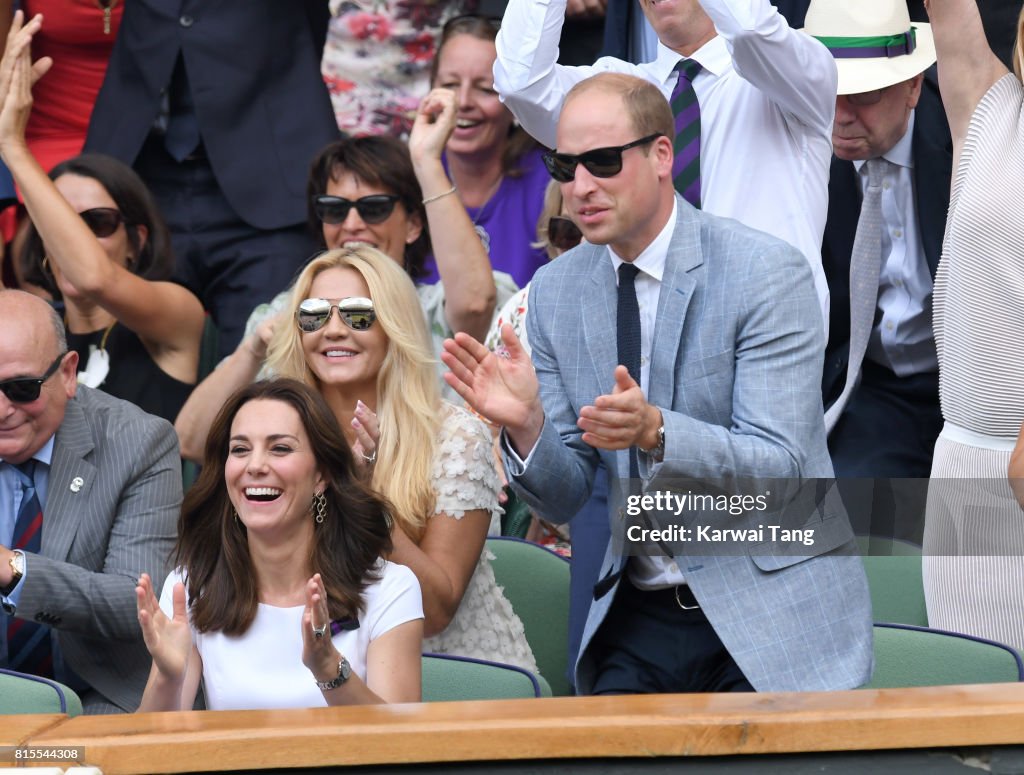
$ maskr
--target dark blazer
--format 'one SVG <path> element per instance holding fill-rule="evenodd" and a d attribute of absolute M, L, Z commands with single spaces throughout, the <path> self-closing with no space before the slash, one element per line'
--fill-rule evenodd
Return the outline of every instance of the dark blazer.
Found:
<path fill-rule="evenodd" d="M 832 157 L 829 187 L 829 205 L 822 250 L 822 259 L 831 299 L 829 335 L 823 374 L 823 395 L 826 407 L 842 392 L 848 360 L 850 317 L 849 266 L 859 217 L 862 195 L 853 163 Z M 922 245 L 933 279 L 940 258 L 949 198 L 952 158 L 952 142 L 943 107 L 935 86 L 927 78 L 923 81 L 921 95 L 916 111 L 912 149 L 917 216 Z"/>
<path fill-rule="evenodd" d="M 112 57 L 92 115 L 85 149 L 114 156 L 132 165 L 157 117 L 179 53 L 183 56 L 207 157 L 226 198 L 238 215 L 251 226 L 274 230 L 306 220 L 305 187 L 310 163 L 316 152 L 339 135 L 327 90 L 319 73 L 328 17 L 327 0 L 132 0 L 126 7 Z"/>

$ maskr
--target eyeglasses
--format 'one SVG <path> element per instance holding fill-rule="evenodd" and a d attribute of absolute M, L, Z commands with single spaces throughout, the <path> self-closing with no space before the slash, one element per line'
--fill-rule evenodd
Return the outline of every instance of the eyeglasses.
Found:
<path fill-rule="evenodd" d="M 578 245 L 582 239 L 582 232 L 574 222 L 568 218 L 561 216 L 554 216 L 549 219 L 547 230 L 547 240 L 550 245 L 562 251 L 566 251 Z"/>
<path fill-rule="evenodd" d="M 328 322 L 334 309 L 338 310 L 339 317 L 346 326 L 355 331 L 366 331 L 372 326 L 376 319 L 372 300 L 364 297 L 349 297 L 335 301 L 321 298 L 309 298 L 302 301 L 296 313 L 296 320 L 299 330 L 304 333 L 314 332 L 324 327 Z"/>
<path fill-rule="evenodd" d="M 0 382 L 0 392 L 4 393 L 8 400 L 14 403 L 29 403 L 38 399 L 40 395 L 42 386 L 58 369 L 64 357 L 66 352 L 57 357 L 42 376 L 38 378 L 18 378 Z"/>
<path fill-rule="evenodd" d="M 560 183 L 567 183 L 574 180 L 577 165 L 582 164 L 594 177 L 607 178 L 615 176 L 622 170 L 623 163 L 622 154 L 627 150 L 647 144 L 662 136 L 662 133 L 655 133 L 630 143 L 616 147 L 608 147 L 595 149 L 576 155 L 554 152 L 544 152 L 543 159 L 549 173 L 554 180 Z"/>
<path fill-rule="evenodd" d="M 382 223 L 390 217 L 399 199 L 396 195 L 377 194 L 363 197 L 354 201 L 345 198 L 327 195 L 317 195 L 313 197 L 313 207 L 318 218 L 323 222 L 329 224 L 339 224 L 345 221 L 352 207 L 356 209 L 361 219 L 367 224 L 375 225 Z"/>
<path fill-rule="evenodd" d="M 97 238 L 103 238 L 111 236 L 124 221 L 124 217 L 119 210 L 112 208 L 105 208 L 101 207 L 86 210 L 78 214 Z"/>
<path fill-rule="evenodd" d="M 849 104 L 859 107 L 875 105 L 881 100 L 882 96 L 888 87 L 871 91 L 844 95 Z"/>

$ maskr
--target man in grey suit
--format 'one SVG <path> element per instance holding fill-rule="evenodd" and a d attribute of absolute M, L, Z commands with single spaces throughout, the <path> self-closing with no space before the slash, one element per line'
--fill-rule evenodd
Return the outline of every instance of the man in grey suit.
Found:
<path fill-rule="evenodd" d="M 848 524 L 814 499 L 800 524 L 813 532 L 812 545 L 786 546 L 786 537 L 748 535 L 730 546 L 698 546 L 693 533 L 644 556 L 629 556 L 632 534 L 642 525 L 624 519 L 637 513 L 638 484 L 648 496 L 680 495 L 680 480 L 743 488 L 742 481 L 768 483 L 760 494 L 775 503 L 771 489 L 790 490 L 795 482 L 831 476 L 820 393 L 823 329 L 807 263 L 796 250 L 775 238 L 694 209 L 672 191 L 673 114 L 657 88 L 631 76 L 607 73 L 577 84 L 566 98 L 557 133 L 558 151 L 546 159 L 587 242 L 539 271 L 531 284 L 527 328 L 533 349 L 531 366 L 509 326 L 502 333 L 510 357 L 499 359 L 463 333 L 445 343 L 446 380 L 480 413 L 502 426 L 506 468 L 518 493 L 544 517 L 557 520 L 573 514 L 586 498 L 599 460 L 612 472 L 612 538 L 595 592 L 576 669 L 577 689 L 583 693 L 827 690 L 857 687 L 869 679 L 872 661 L 870 604 L 862 565 L 852 549 Z M 727 528 L 738 522 L 726 512 L 675 526 L 653 511 L 645 516 L 659 528 Z"/>
<path fill-rule="evenodd" d="M 134 587 L 142 571 L 162 580 L 168 571 L 182 496 L 178 448 L 172 425 L 126 402 L 77 385 L 77 354 L 67 351 L 63 322 L 47 303 L 22 291 L 0 290 L 0 436 L 0 662 L 0 666 L 53 677 L 78 691 L 87 713 L 132 711 L 138 706 L 151 664 L 137 619 Z"/>

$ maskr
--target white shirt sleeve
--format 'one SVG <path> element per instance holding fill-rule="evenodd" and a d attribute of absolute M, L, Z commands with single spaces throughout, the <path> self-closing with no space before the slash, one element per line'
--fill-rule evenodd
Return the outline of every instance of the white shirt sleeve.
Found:
<path fill-rule="evenodd" d="M 420 585 L 412 571 L 405 566 L 381 560 L 382 567 L 381 578 L 378 583 L 370 585 L 366 590 L 366 608 L 361 626 L 368 629 L 370 642 L 403 623 L 424 618 Z"/>
<path fill-rule="evenodd" d="M 699 0 L 732 56 L 735 69 L 741 77 L 762 91 L 785 112 L 810 127 L 830 134 L 834 117 L 838 74 L 834 59 L 825 46 L 804 32 L 792 29 L 782 15 L 766 0 Z"/>

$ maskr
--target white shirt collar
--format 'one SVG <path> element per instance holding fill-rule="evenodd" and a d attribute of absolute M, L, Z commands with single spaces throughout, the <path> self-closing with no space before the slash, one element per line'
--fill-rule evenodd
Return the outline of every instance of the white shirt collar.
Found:
<path fill-rule="evenodd" d="M 660 283 L 663 277 L 667 255 L 676 224 L 678 203 L 673 197 L 673 204 L 671 213 L 664 227 L 654 239 L 632 263 L 643 273 L 652 277 Z M 608 249 L 616 275 L 621 264 L 626 263 L 614 251 L 609 244 Z"/>
<path fill-rule="evenodd" d="M 704 70 L 717 78 L 731 67 L 732 60 L 724 39 L 721 35 L 717 35 L 696 51 L 689 57 L 698 61 Z M 667 83 L 674 69 L 680 60 L 685 58 L 659 41 L 657 48 L 657 59 L 649 65 L 650 71 L 658 77 L 662 83 Z"/>

